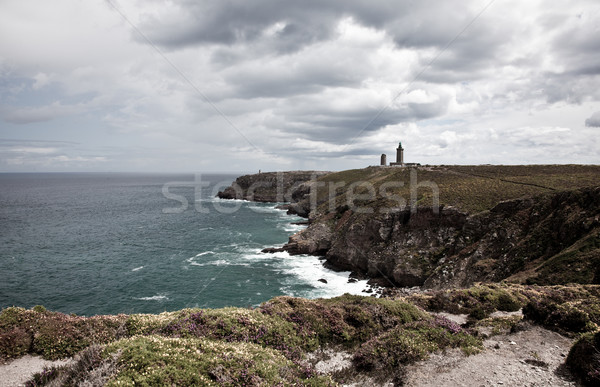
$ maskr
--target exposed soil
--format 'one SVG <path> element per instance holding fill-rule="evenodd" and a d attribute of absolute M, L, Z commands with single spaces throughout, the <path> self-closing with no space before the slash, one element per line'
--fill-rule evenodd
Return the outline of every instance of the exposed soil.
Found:
<path fill-rule="evenodd" d="M 522 331 L 510 334 L 494 336 L 484 342 L 485 350 L 478 355 L 466 356 L 458 349 L 432 354 L 429 359 L 407 366 L 401 378 L 404 386 L 417 387 L 466 386 L 577 386 L 562 366 L 574 340 L 538 326 L 525 325 Z M 359 374 L 353 369 L 351 361 L 352 353 L 331 348 L 311 354 L 310 358 L 319 372 L 331 373 L 346 386 L 393 386 L 394 375 L 371 375 Z"/>
<path fill-rule="evenodd" d="M 71 360 L 66 360 L 50 361 L 37 357 L 28 355 L 11 361 L 7 363 L 0 363 L 0 387 L 10 387 L 23 386 L 34 374 L 42 371 L 45 367 L 58 366 L 66 364 Z"/>
<path fill-rule="evenodd" d="M 404 385 L 414 387 L 445 386 L 577 386 L 564 372 L 561 366 L 564 362 L 573 341 L 556 333 L 537 326 L 531 326 L 522 331 L 508 335 L 495 336 L 485 341 L 485 351 L 479 354 L 466 357 L 458 350 L 453 350 L 442 353 L 433 354 L 428 360 L 408 366 Z"/>

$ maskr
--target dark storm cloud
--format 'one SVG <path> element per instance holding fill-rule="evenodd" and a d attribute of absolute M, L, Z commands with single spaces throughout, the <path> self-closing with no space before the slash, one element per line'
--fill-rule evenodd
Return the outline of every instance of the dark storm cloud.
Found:
<path fill-rule="evenodd" d="M 585 126 L 590 127 L 600 127 L 600 111 L 593 113 L 592 116 L 585 120 Z"/>
<path fill-rule="evenodd" d="M 275 51 L 291 51 L 300 49 L 308 44 L 329 39 L 341 19 L 350 17 L 364 26 L 386 31 L 399 48 L 418 48 L 443 46 L 470 24 L 484 8 L 485 3 L 469 8 L 447 2 L 429 1 L 407 1 L 395 4 L 388 1 L 378 0 L 367 2 L 357 0 L 340 2 L 315 0 L 282 3 L 276 0 L 259 0 L 251 2 L 231 1 L 210 2 L 204 1 L 181 1 L 173 3 L 174 10 L 170 16 L 165 15 L 148 17 L 140 25 L 154 43 L 173 49 L 204 44 L 217 44 L 230 45 L 268 39 Z M 480 53 L 484 47 L 491 49 L 488 35 L 497 36 L 498 28 L 480 28 L 474 33 L 465 34 L 473 41 L 467 42 L 473 53 Z M 269 30 L 278 24 L 282 27 L 272 31 L 272 36 L 265 36 Z M 473 48 L 474 41 L 486 42 L 487 46 L 480 44 Z"/>
<path fill-rule="evenodd" d="M 361 75 L 349 69 L 343 70 L 321 65 L 310 65 L 297 69 L 280 68 L 276 69 L 267 69 L 237 70 L 226 76 L 227 81 L 232 87 L 232 94 L 237 98 L 252 98 L 281 97 L 305 94 L 315 94 L 327 87 L 358 87 L 363 79 Z"/>
<path fill-rule="evenodd" d="M 152 41 L 168 49 L 178 49 L 203 45 L 216 45 L 217 49 L 212 54 L 212 63 L 221 68 L 230 68 L 232 73 L 226 76 L 240 98 L 275 97 L 319 92 L 322 88 L 334 86 L 354 87 L 366 78 L 367 74 L 350 74 L 351 65 L 342 70 L 338 68 L 328 71 L 291 73 L 287 68 L 270 69 L 263 74 L 247 74 L 239 65 L 253 59 L 283 55 L 298 51 L 312 44 L 328 41 L 334 37 L 339 22 L 345 18 L 350 18 L 360 25 L 387 33 L 398 49 L 444 49 L 443 53 L 419 78 L 436 83 L 450 83 L 479 79 L 501 53 L 500 47 L 510 41 L 509 24 L 505 19 L 491 25 L 477 15 L 488 3 L 478 3 L 474 6 L 434 1 L 408 1 L 396 3 L 377 0 L 366 3 L 358 0 L 341 2 L 325 1 L 282 2 L 274 0 L 260 0 L 252 2 L 232 1 L 209 2 L 187 1 L 174 2 L 172 12 L 143 20 L 141 27 Z M 415 74 L 429 65 L 432 58 L 424 56 Z M 447 47 L 448 42 L 460 36 L 451 46 Z M 355 60 L 365 61 L 368 57 Z M 241 44 L 245 50 L 238 50 Z"/>
<path fill-rule="evenodd" d="M 328 142 L 334 144 L 346 144 L 357 136 L 375 132 L 388 125 L 393 125 L 403 122 L 409 122 L 433 118 L 443 114 L 447 109 L 448 100 L 443 98 L 430 103 L 407 103 L 400 107 L 374 108 L 350 109 L 342 112 L 323 107 L 304 112 L 300 109 L 294 110 L 293 106 L 283 113 L 286 117 L 288 125 L 280 129 L 291 133 L 299 133 L 299 127 L 303 137 L 310 140 Z"/>
<path fill-rule="evenodd" d="M 250 42 L 260 39 L 268 28 L 272 27 L 277 23 L 283 23 L 282 28 L 275 31 L 276 45 L 281 52 L 300 48 L 305 44 L 328 38 L 334 25 L 329 22 L 334 15 L 341 13 L 334 4 L 322 4 L 317 1 L 291 2 L 284 4 L 274 0 L 262 0 L 247 2 L 226 0 L 217 2 L 199 1 L 181 1 L 173 3 L 175 10 L 171 17 L 161 15 L 160 18 L 152 17 L 145 20 L 141 27 L 155 43 L 165 47 L 176 48 L 209 43 L 230 45 L 235 43 Z"/>

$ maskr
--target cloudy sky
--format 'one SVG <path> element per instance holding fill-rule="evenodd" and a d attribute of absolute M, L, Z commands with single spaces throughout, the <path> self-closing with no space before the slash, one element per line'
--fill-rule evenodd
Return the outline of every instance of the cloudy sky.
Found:
<path fill-rule="evenodd" d="M 600 5 L 597 0 L 531 0 L 381 1 L 169 0 L 1 0 L 0 5 L 0 171 L 82 171 L 243 172 L 298 169 L 344 169 L 378 164 L 381 152 L 393 161 L 398 141 L 405 147 L 405 161 L 438 164 L 600 163 Z"/>

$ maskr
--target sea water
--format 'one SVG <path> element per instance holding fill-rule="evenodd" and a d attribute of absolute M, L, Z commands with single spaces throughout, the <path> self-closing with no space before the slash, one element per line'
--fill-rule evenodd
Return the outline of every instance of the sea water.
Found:
<path fill-rule="evenodd" d="M 334 272 L 324 268 L 318 257 L 302 255 L 291 256 L 285 252 L 270 254 L 261 253 L 262 248 L 282 246 L 290 235 L 305 227 L 293 224 L 302 220 L 275 208 L 276 204 L 222 200 L 215 197 L 216 192 L 233 182 L 235 175 L 173 175 L 94 173 L 0 174 L 0 307 L 43 305 L 50 310 L 86 315 L 128 313 L 156 313 L 190 307 L 215 308 L 230 306 L 246 307 L 255 306 L 276 296 L 285 295 L 310 298 L 331 297 L 347 293 L 361 294 L 366 286 L 365 280 L 348 284 L 348 272 Z"/>

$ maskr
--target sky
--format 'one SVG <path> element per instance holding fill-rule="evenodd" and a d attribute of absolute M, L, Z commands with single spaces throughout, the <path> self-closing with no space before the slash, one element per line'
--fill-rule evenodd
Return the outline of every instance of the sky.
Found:
<path fill-rule="evenodd" d="M 395 147 L 402 141 L 405 161 L 426 164 L 600 164 L 600 3 L 596 0 L 510 0 L 382 1 L 170 0 L 1 0 L 0 5 L 0 172 L 120 171 L 135 172 L 245 172 L 307 169 L 338 170 L 378 165 L 382 152 L 395 162 Z"/>

